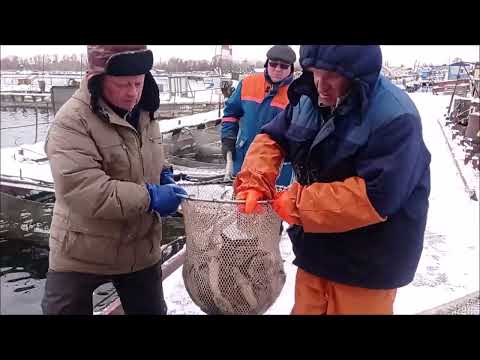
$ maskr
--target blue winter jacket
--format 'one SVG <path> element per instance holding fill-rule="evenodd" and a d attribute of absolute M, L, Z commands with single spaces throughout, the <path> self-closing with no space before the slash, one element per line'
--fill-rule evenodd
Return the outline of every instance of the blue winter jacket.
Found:
<path fill-rule="evenodd" d="M 292 75 L 278 83 L 273 84 L 266 79 L 266 73 L 250 75 L 241 81 L 230 98 L 226 102 L 223 118 L 221 132 L 221 137 L 235 139 L 236 145 L 233 168 L 233 175 L 236 175 L 241 168 L 248 149 L 254 138 L 260 131 L 261 127 L 269 122 L 278 114 L 284 110 L 288 103 L 287 90 L 289 85 L 292 81 Z M 291 183 L 292 173 L 291 164 L 285 163 L 276 184 L 286 186 Z"/>
<path fill-rule="evenodd" d="M 360 177 L 365 181 L 368 200 L 377 212 L 385 221 L 344 232 L 332 233 L 306 233 L 302 226 L 294 225 L 288 231 L 296 258 L 293 263 L 306 271 L 336 282 L 367 288 L 380 289 L 398 288 L 411 282 L 414 277 L 422 251 L 424 234 L 427 218 L 430 177 L 429 167 L 431 156 L 424 143 L 420 116 L 414 104 L 406 93 L 379 74 L 381 66 L 381 55 L 378 47 L 372 46 L 353 47 L 349 46 L 312 46 L 301 46 L 300 61 L 304 69 L 314 67 L 338 72 L 352 80 L 352 90 L 347 98 L 333 113 L 318 106 L 318 100 L 312 74 L 307 71 L 291 85 L 288 92 L 290 103 L 287 109 L 263 128 L 261 133 L 266 133 L 280 145 L 293 165 L 297 181 L 302 185 L 308 186 L 316 182 L 327 183 L 342 181 L 351 177 Z M 342 223 L 341 208 L 337 220 Z"/>

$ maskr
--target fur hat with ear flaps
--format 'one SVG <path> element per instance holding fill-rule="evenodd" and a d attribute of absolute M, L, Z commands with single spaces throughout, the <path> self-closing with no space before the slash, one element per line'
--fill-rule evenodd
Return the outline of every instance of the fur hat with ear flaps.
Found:
<path fill-rule="evenodd" d="M 98 105 L 98 99 L 101 94 L 101 75 L 124 76 L 132 76 L 145 74 L 144 85 L 141 98 L 138 104 L 139 108 L 150 113 L 150 117 L 153 118 L 153 114 L 159 107 L 159 89 L 150 71 L 153 65 L 153 56 L 152 51 L 147 49 L 146 45 L 87 45 L 88 64 L 87 77 L 88 88 L 92 97 L 91 102 L 92 110 L 96 112 Z"/>

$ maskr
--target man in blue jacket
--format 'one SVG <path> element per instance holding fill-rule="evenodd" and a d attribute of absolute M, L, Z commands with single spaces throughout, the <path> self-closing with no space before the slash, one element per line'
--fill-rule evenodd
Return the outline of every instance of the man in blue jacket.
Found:
<path fill-rule="evenodd" d="M 222 151 L 225 157 L 230 150 L 233 158 L 233 175 L 237 174 L 241 167 L 248 149 L 254 138 L 260 131 L 261 127 L 269 122 L 278 114 L 283 111 L 288 104 L 287 89 L 293 79 L 294 63 L 296 59 L 296 53 L 287 45 L 274 45 L 267 53 L 267 59 L 264 73 L 251 75 L 241 81 L 232 95 L 226 102 L 221 131 Z M 277 183 L 285 186 L 290 184 L 292 175 L 292 169 L 290 164 L 284 164 Z"/>
<path fill-rule="evenodd" d="M 288 230 L 296 258 L 293 263 L 298 266 L 296 278 L 294 314 L 392 314 L 397 288 L 407 285 L 413 280 L 421 254 L 427 217 L 430 182 L 429 166 L 431 157 L 423 141 L 420 115 L 408 95 L 381 75 L 382 58 L 380 46 L 341 46 L 307 45 L 300 48 L 300 62 L 304 71 L 301 77 L 293 82 L 288 91 L 290 103 L 286 110 L 266 125 L 255 139 L 234 184 L 238 199 L 246 199 L 244 211 L 250 213 L 255 212 L 257 199 L 274 199 L 273 207 L 282 219 L 292 225 Z M 282 159 L 291 160 L 297 180 L 282 193 L 276 193 L 275 181 Z"/>

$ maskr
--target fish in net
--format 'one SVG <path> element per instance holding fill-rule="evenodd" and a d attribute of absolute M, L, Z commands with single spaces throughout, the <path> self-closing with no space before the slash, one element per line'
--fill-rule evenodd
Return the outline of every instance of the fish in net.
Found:
<path fill-rule="evenodd" d="M 203 311 L 208 314 L 252 315 L 264 313 L 277 299 L 284 285 L 286 279 L 279 247 L 281 219 L 277 216 L 268 202 L 261 203 L 263 210 L 260 214 L 244 214 L 238 210 L 238 201 L 233 200 L 233 190 L 231 186 L 219 184 L 189 185 L 184 186 L 189 195 L 182 203 L 182 211 L 184 216 L 186 236 L 186 256 L 182 274 L 187 291 L 192 300 Z"/>

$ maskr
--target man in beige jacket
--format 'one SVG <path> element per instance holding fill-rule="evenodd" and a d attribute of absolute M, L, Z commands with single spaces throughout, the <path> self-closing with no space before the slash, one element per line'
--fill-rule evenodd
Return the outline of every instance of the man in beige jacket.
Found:
<path fill-rule="evenodd" d="M 161 259 L 162 217 L 175 212 L 181 202 L 177 194 L 186 192 L 164 173 L 164 156 L 160 130 L 157 122 L 152 118 L 159 105 L 159 90 L 150 72 L 153 64 L 153 53 L 143 45 L 88 45 L 88 71 L 78 91 L 60 109 L 48 134 L 45 146 L 54 179 L 56 200 L 50 235 L 49 267 L 42 306 L 44 314 L 93 314 L 92 293 L 99 285 L 112 281 L 119 295 L 126 314 L 166 314 L 167 310 L 162 289 Z"/>

